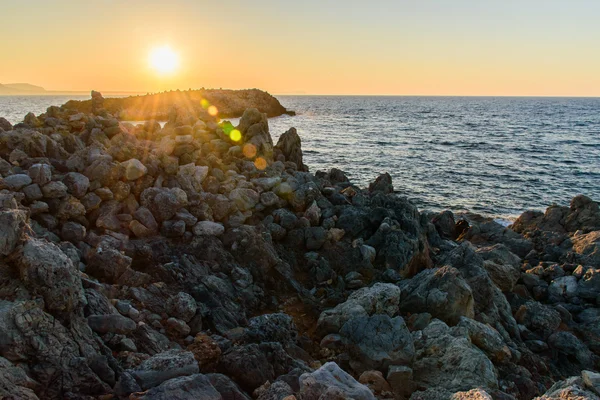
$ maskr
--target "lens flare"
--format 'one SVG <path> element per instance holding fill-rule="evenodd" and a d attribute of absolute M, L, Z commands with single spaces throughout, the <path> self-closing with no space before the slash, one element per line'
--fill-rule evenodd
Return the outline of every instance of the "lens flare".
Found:
<path fill-rule="evenodd" d="M 218 108 L 213 105 L 212 105 L 208 107 L 208 113 L 212 116 L 216 116 L 218 113 Z"/>
<path fill-rule="evenodd" d="M 257 169 L 262 171 L 263 170 L 267 167 L 267 163 L 265 159 L 261 157 L 259 157 L 255 160 L 254 164 Z"/>
<path fill-rule="evenodd" d="M 242 150 L 245 157 L 251 159 L 255 157 L 257 152 L 256 148 L 253 144 L 247 143 L 249 144 L 245 144 Z"/>
<path fill-rule="evenodd" d="M 151 51 L 149 58 L 150 65 L 158 72 L 161 74 L 169 74 L 175 72 L 179 65 L 179 57 L 171 48 L 167 46 L 159 47 Z"/>
<path fill-rule="evenodd" d="M 239 130 L 235 129 L 233 129 L 230 134 L 230 139 L 236 142 L 240 140 L 241 140 L 241 133 Z"/>
<path fill-rule="evenodd" d="M 209 101 L 205 99 L 201 99 L 200 102 L 202 108 L 204 109 L 208 109 L 210 105 Z"/>

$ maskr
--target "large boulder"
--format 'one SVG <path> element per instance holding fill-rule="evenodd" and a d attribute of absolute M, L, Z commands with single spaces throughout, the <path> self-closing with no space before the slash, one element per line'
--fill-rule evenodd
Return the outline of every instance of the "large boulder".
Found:
<path fill-rule="evenodd" d="M 323 334 L 332 333 L 337 333 L 345 323 L 354 317 L 364 316 L 376 314 L 385 314 L 391 317 L 397 314 L 401 292 L 397 285 L 386 283 L 382 283 L 378 282 L 371 287 L 362 288 L 352 293 L 344 303 L 338 304 L 335 308 L 323 311 L 320 316 L 317 325 L 318 330 Z"/>
<path fill-rule="evenodd" d="M 173 378 L 197 374 L 200 370 L 192 352 L 180 350 L 169 350 L 164 352 L 154 355 L 141 363 L 136 369 L 129 372 L 143 390 L 147 390 Z"/>
<path fill-rule="evenodd" d="M 336 399 L 375 400 L 375 397 L 368 387 L 358 382 L 350 375 L 343 370 L 334 362 L 328 362 L 314 372 L 304 374 L 300 376 L 300 389 L 299 394 L 303 400 Z"/>
<path fill-rule="evenodd" d="M 207 376 L 199 374 L 170 379 L 155 387 L 145 392 L 133 394 L 128 399 L 135 400 L 170 400 L 174 399 L 181 400 L 223 400 L 222 395 L 213 386 Z"/>
<path fill-rule="evenodd" d="M 421 339 L 415 341 L 416 354 L 413 366 L 414 381 L 419 385 L 428 388 L 437 387 L 453 392 L 464 390 L 469 390 L 474 387 L 485 387 L 494 389 L 498 387 L 497 372 L 492 363 L 481 350 L 474 346 L 468 338 L 455 332 L 440 320 L 433 320 L 422 332 Z"/>
<path fill-rule="evenodd" d="M 28 240 L 22 248 L 18 262 L 21 280 L 32 293 L 38 293 L 43 297 L 46 309 L 52 314 L 63 320 L 69 320 L 75 312 L 80 311 L 85 301 L 82 284 L 78 271 L 69 257 L 56 245 L 45 240 L 32 238 Z"/>
<path fill-rule="evenodd" d="M 365 316 L 352 318 L 342 326 L 340 333 L 352 357 L 351 365 L 358 371 L 362 372 L 366 370 L 377 369 L 384 371 L 391 365 L 407 365 L 411 363 L 415 353 L 412 337 L 402 317 L 398 316 L 394 318 L 384 314 L 378 314 L 369 317 Z"/>
<path fill-rule="evenodd" d="M 457 323 L 463 316 L 474 319 L 474 302 L 472 290 L 456 268 L 446 267 L 425 270 L 409 280 L 402 281 L 400 285 L 402 292 L 400 304 L 400 310 L 413 313 L 420 312 L 428 312 L 433 316 L 453 325 Z"/>

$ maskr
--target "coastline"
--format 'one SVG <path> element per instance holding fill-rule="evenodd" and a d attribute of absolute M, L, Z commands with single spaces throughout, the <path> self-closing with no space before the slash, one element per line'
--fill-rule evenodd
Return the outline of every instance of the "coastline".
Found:
<path fill-rule="evenodd" d="M 0 228 L 7 236 L 0 243 L 0 261 L 6 265 L 1 282 L 2 355 L 13 372 L 17 362 L 28 366 L 25 379 L 11 376 L 12 389 L 2 389 L 19 398 L 105 397 L 158 399 L 170 390 L 186 390 L 191 397 L 236 395 L 238 399 L 319 398 L 391 399 L 478 398 L 527 399 L 562 391 L 595 392 L 600 364 L 600 212 L 597 201 L 577 195 L 568 206 L 550 206 L 545 213 L 526 211 L 509 228 L 487 218 L 470 213 L 469 222 L 450 212 L 425 212 L 394 192 L 392 177 L 385 172 L 361 189 L 337 168 L 311 173 L 305 165 L 301 138 L 293 127 L 273 142 L 266 113 L 246 106 L 235 128 L 219 124 L 219 116 L 180 106 L 160 113 L 169 117 L 164 127 L 152 118 L 141 124 L 124 123 L 104 108 L 107 99 L 96 93 L 90 102 L 51 108 L 43 115 L 28 114 L 23 123 L 14 126 L 0 119 Z M 61 351 L 43 351 L 34 343 L 61 343 Z"/>

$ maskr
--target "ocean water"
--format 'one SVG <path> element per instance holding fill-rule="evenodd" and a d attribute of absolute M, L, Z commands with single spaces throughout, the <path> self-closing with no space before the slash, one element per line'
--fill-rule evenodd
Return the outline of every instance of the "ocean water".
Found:
<path fill-rule="evenodd" d="M 469 211 L 500 218 L 513 218 L 528 209 L 544 209 L 552 203 L 567 205 L 572 197 L 581 193 L 600 201 L 600 98 L 391 97 L 329 96 L 277 96 L 284 106 L 297 112 L 297 116 L 283 116 L 270 119 L 270 130 L 275 142 L 290 127 L 296 127 L 301 138 L 305 161 L 312 172 L 336 167 L 346 172 L 351 179 L 362 187 L 384 172 L 391 174 L 396 192 L 411 199 L 422 209 L 438 210 Z M 0 115 L 13 123 L 21 121 L 27 112 L 43 113 L 49 105 L 60 105 L 70 99 L 85 99 L 90 96 L 0 96 Z"/>
<path fill-rule="evenodd" d="M 354 181 L 365 187 L 381 172 L 390 172 L 396 192 L 413 200 L 421 209 L 467 211 L 503 218 L 513 218 L 529 208 L 543 210 L 552 203 L 568 205 L 573 196 L 581 193 L 600 201 L 600 98 L 409 97 L 277 96 L 284 106 L 297 112 L 297 117 L 282 116 L 269 121 L 274 140 L 290 126 L 296 127 L 301 138 L 305 161 L 312 171 L 336 167 L 347 172 Z"/>

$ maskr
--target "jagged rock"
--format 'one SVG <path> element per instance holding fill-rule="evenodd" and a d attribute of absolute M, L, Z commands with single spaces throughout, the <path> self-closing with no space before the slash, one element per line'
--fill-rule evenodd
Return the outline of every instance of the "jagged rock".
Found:
<path fill-rule="evenodd" d="M 69 221 L 62 225 L 61 233 L 62 239 L 73 243 L 77 243 L 81 241 L 85 238 L 86 232 L 86 228 L 80 224 L 72 221 Z"/>
<path fill-rule="evenodd" d="M 334 362 L 328 362 L 317 370 L 311 373 L 305 373 L 300 378 L 300 395 L 303 400 L 312 400 L 340 398 L 351 398 L 357 400 L 375 400 L 375 396 L 371 392 L 368 387 L 359 383 L 350 375 L 344 371 Z M 335 393 L 341 397 L 330 397 Z"/>
<path fill-rule="evenodd" d="M 66 185 L 62 182 L 58 181 L 52 181 L 41 187 L 44 197 L 51 199 L 62 198 L 68 195 L 68 189 Z"/>
<path fill-rule="evenodd" d="M 508 361 L 511 356 L 511 351 L 505 343 L 502 337 L 496 330 L 489 326 L 465 317 L 461 317 L 457 326 L 465 328 L 467 334 L 471 340 L 471 342 L 481 349 L 493 362 L 501 362 Z"/>
<path fill-rule="evenodd" d="M 415 352 L 412 337 L 406 326 L 402 317 L 391 318 L 391 316 L 379 314 L 368 317 L 364 316 L 351 319 L 342 326 L 340 334 L 349 348 L 352 359 L 351 364 L 356 370 L 361 371 L 372 369 L 379 369 L 385 371 L 391 365 L 409 365 L 412 361 Z"/>
<path fill-rule="evenodd" d="M 409 280 L 402 281 L 400 286 L 402 291 L 400 310 L 412 312 L 426 312 L 437 318 L 441 319 L 450 324 L 455 324 L 464 316 L 472 319 L 474 315 L 474 300 L 471 288 L 462 277 L 457 269 L 446 266 L 445 267 L 425 270 Z"/>
<path fill-rule="evenodd" d="M 0 129 L 4 130 L 5 131 L 11 131 L 12 129 L 12 125 L 9 121 L 2 117 L 0 117 Z"/>
<path fill-rule="evenodd" d="M 245 346 L 239 346 L 235 347 L 226 353 L 222 355 L 221 364 L 225 371 L 243 388 L 252 391 L 266 382 L 271 381 L 275 378 L 275 373 L 272 365 L 264 354 L 260 350 L 258 344 L 250 344 Z"/>
<path fill-rule="evenodd" d="M 49 312 L 61 319 L 67 321 L 80 310 L 85 300 L 81 281 L 77 269 L 69 258 L 55 244 L 39 239 L 29 239 L 22 248 L 18 262 L 21 280 L 34 293 L 38 293 L 44 298 L 45 306 Z"/>
<path fill-rule="evenodd" d="M 324 334 L 331 333 L 337 333 L 345 323 L 354 317 L 364 316 L 376 314 L 386 314 L 393 317 L 398 311 L 398 307 L 401 291 L 396 285 L 383 283 L 376 283 L 372 287 L 359 289 L 350 295 L 346 302 L 340 304 L 333 309 L 325 310 L 320 316 L 317 325 L 318 330 Z"/>
<path fill-rule="evenodd" d="M 561 322 L 560 314 L 555 310 L 550 307 L 534 301 L 530 301 L 520 307 L 515 314 L 516 321 L 525 326 L 530 330 L 539 332 L 542 337 L 546 338 L 558 328 Z"/>
<path fill-rule="evenodd" d="M 425 328 L 421 339 L 415 341 L 416 356 L 413 366 L 414 379 L 417 384 L 426 387 L 432 387 L 441 388 L 453 392 L 470 389 L 477 386 L 492 388 L 498 388 L 497 373 L 493 365 L 483 352 L 473 345 L 467 337 L 452 335 L 451 329 L 441 321 L 435 319 Z"/>
<path fill-rule="evenodd" d="M 279 138 L 275 149 L 281 152 L 281 153 L 285 158 L 286 161 L 294 162 L 297 166 L 298 170 L 303 171 L 308 171 L 308 168 L 304 165 L 303 160 L 303 156 L 301 146 L 301 140 L 295 128 L 290 128 L 289 130 L 282 134 Z"/>
<path fill-rule="evenodd" d="M 111 282 L 115 282 L 125 271 L 131 264 L 132 259 L 113 248 L 99 246 L 91 252 L 88 258 L 88 262 L 86 271 L 93 276 Z"/>
<path fill-rule="evenodd" d="M 477 249 L 477 252 L 485 261 L 483 265 L 493 282 L 504 292 L 508 292 L 512 291 L 520 276 L 521 259 L 510 251 L 507 247 L 501 244 Z"/>
<path fill-rule="evenodd" d="M 393 190 L 392 180 L 391 176 L 387 173 L 385 173 L 378 176 L 375 181 L 369 184 L 369 192 L 372 193 L 377 192 L 381 192 L 385 194 L 393 193 L 394 189 Z"/>
<path fill-rule="evenodd" d="M 90 184 L 89 178 L 82 174 L 75 172 L 69 172 L 64 176 L 63 182 L 66 186 L 68 190 L 74 197 L 79 198 L 83 198 L 86 194 L 89 188 Z"/>

